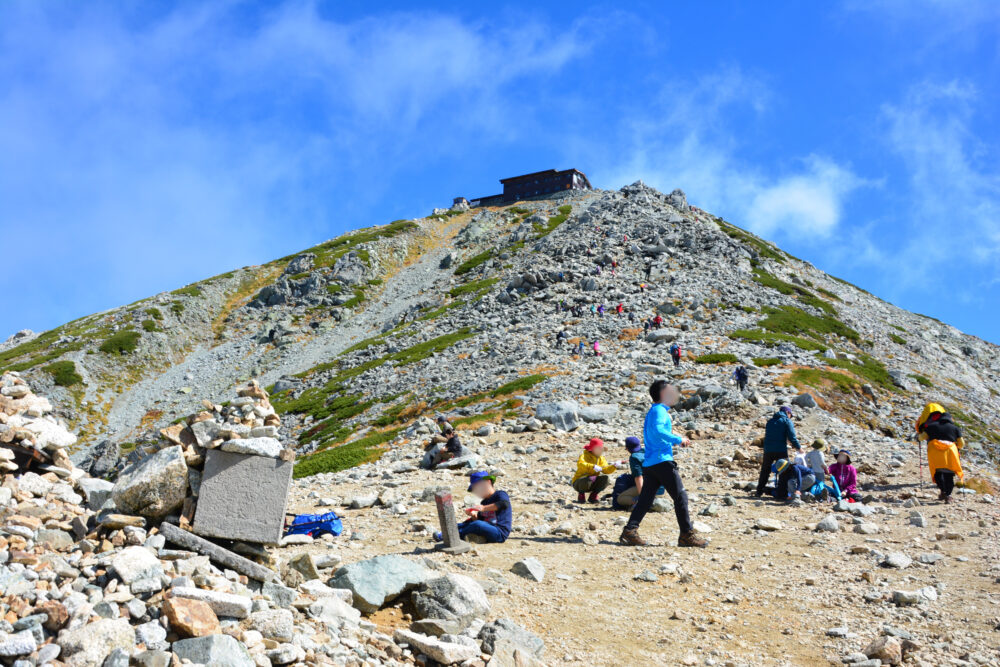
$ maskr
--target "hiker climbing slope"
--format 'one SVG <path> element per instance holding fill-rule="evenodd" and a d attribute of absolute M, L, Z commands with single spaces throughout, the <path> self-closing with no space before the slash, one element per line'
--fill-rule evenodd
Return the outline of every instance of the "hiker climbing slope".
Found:
<path fill-rule="evenodd" d="M 928 465 L 931 476 L 940 491 L 939 499 L 947 503 L 952 503 L 952 493 L 955 483 L 955 476 L 962 480 L 964 476 L 959 457 L 959 449 L 964 448 L 965 442 L 960 430 L 944 407 L 936 403 L 928 403 L 915 424 L 920 439 L 928 442 L 927 449 Z"/>

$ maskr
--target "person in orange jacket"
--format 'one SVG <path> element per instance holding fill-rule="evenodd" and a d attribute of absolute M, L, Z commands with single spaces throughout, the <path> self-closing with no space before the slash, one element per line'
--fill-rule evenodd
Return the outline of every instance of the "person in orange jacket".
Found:
<path fill-rule="evenodd" d="M 960 480 L 965 477 L 960 462 L 959 451 L 965 444 L 961 431 L 944 407 L 936 403 L 928 403 L 917 420 L 916 427 L 920 439 L 927 441 L 928 465 L 931 477 L 940 490 L 939 500 L 948 503 L 952 502 L 952 494 L 956 475 Z"/>

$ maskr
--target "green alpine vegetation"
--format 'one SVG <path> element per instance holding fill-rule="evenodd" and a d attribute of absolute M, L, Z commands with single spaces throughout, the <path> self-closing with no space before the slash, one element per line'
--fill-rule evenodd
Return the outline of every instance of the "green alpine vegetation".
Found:
<path fill-rule="evenodd" d="M 133 352 L 137 347 L 140 336 L 138 332 L 130 330 L 124 330 L 114 334 L 103 342 L 99 348 L 100 351 L 108 354 L 116 354 L 120 355 Z"/>
<path fill-rule="evenodd" d="M 83 380 L 82 376 L 77 372 L 74 362 L 70 360 L 61 360 L 44 367 L 43 370 L 53 376 L 54 383 L 59 386 L 68 387 L 81 383 Z"/>
<path fill-rule="evenodd" d="M 399 429 L 373 433 L 348 443 L 326 448 L 300 460 L 295 465 L 293 471 L 293 477 L 300 478 L 322 473 L 330 473 L 339 472 L 377 459 L 381 454 L 380 445 L 392 440 L 399 433 Z"/>
<path fill-rule="evenodd" d="M 477 267 L 483 264 L 491 258 L 493 254 L 491 250 L 487 250 L 471 257 L 458 266 L 455 271 L 455 275 L 463 275 L 471 271 Z"/>
<path fill-rule="evenodd" d="M 695 359 L 695 363 L 702 364 L 727 364 L 738 363 L 738 359 L 735 355 L 728 353 L 710 353 L 712 354 L 701 355 Z"/>
<path fill-rule="evenodd" d="M 761 256 L 782 263 L 786 262 L 786 257 L 771 244 L 748 232 L 740 228 L 717 217 L 715 220 L 723 232 L 732 238 L 745 244 L 751 247 Z"/>

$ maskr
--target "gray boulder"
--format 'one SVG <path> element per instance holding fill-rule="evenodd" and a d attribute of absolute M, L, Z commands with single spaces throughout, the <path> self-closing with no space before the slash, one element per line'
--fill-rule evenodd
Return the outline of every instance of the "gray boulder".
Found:
<path fill-rule="evenodd" d="M 86 456 L 81 460 L 78 467 L 88 473 L 92 478 L 104 478 L 110 475 L 117 467 L 120 457 L 120 448 L 116 442 L 109 440 L 103 440 L 90 449 Z"/>
<path fill-rule="evenodd" d="M 545 568 L 535 557 L 529 557 L 515 563 L 511 568 L 511 572 L 529 580 L 537 582 L 543 581 L 545 574 Z"/>
<path fill-rule="evenodd" d="M 236 639 L 228 635 L 219 634 L 180 640 L 172 644 L 172 651 L 182 660 L 188 660 L 194 664 L 211 665 L 215 667 L 255 667 L 255 663 L 244 645 Z"/>
<path fill-rule="evenodd" d="M 291 260 L 284 270 L 283 275 L 292 276 L 310 271 L 314 265 L 316 257 L 315 253 L 304 253 L 297 256 Z"/>
<path fill-rule="evenodd" d="M 509 644 L 537 658 L 542 658 L 544 653 L 544 641 L 536 635 L 526 630 L 508 618 L 499 618 L 483 626 L 478 636 L 482 644 L 482 649 L 485 654 L 493 655 L 499 652 L 503 644 Z"/>
<path fill-rule="evenodd" d="M 135 647 L 135 632 L 125 617 L 115 619 L 103 619 L 68 630 L 61 631 L 56 641 L 61 648 L 61 660 L 72 667 L 88 667 L 101 664 L 115 649 L 120 648 L 130 651 Z"/>
<path fill-rule="evenodd" d="M 153 518 L 160 518 L 180 507 L 186 496 L 188 482 L 187 477 L 188 470 L 180 445 L 175 445 L 164 449 L 123 470 L 112 490 L 112 497 L 117 508 L 125 513 L 136 514 Z"/>
<path fill-rule="evenodd" d="M 85 477 L 78 480 L 77 485 L 85 500 L 88 508 L 93 511 L 98 511 L 110 499 L 114 484 L 106 480 L 92 477 Z"/>
<path fill-rule="evenodd" d="M 485 618 L 490 610 L 491 606 L 484 590 L 475 580 L 460 574 L 450 574 L 427 581 L 410 597 L 418 619 L 438 619 L 457 620 L 462 630 L 477 618 Z"/>
<path fill-rule="evenodd" d="M 385 555 L 350 564 L 339 569 L 328 582 L 329 587 L 351 590 L 353 597 L 353 606 L 365 613 L 372 613 L 401 595 L 412 590 L 432 577 L 432 572 L 421 564 L 398 555 Z"/>
<path fill-rule="evenodd" d="M 588 422 L 609 422 L 617 414 L 619 407 L 617 404 L 612 403 L 608 404 L 599 404 L 580 407 L 578 411 L 579 416 Z"/>
<path fill-rule="evenodd" d="M 566 431 L 570 431 L 576 429 L 580 424 L 579 407 L 576 401 L 563 401 L 551 402 L 539 404 L 536 409 L 536 417 L 540 420 L 547 422 L 559 429 Z"/>
<path fill-rule="evenodd" d="M 790 402 L 794 405 L 805 408 L 816 408 L 817 404 L 813 396 L 807 393 L 802 393 L 793 398 Z"/>

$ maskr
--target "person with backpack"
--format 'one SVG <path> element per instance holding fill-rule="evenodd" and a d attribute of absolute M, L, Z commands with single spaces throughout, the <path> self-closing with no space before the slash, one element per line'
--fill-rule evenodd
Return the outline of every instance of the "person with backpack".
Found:
<path fill-rule="evenodd" d="M 621 475 L 616 479 L 612 494 L 612 505 L 617 508 L 630 510 L 634 505 L 642 489 L 644 480 L 643 469 L 645 454 L 639 438 L 630 435 L 625 441 L 626 448 L 630 455 L 628 461 L 629 472 Z M 657 495 L 662 495 L 667 491 L 661 486 L 657 491 Z"/>
<path fill-rule="evenodd" d="M 936 403 L 927 403 L 916 424 L 919 439 L 927 441 L 927 460 L 931 477 L 940 490 L 939 499 L 946 503 L 953 503 L 952 494 L 955 484 L 955 478 L 963 479 L 964 475 L 958 451 L 966 445 L 961 431 L 944 407 Z"/>
<path fill-rule="evenodd" d="M 778 499 L 792 500 L 793 498 L 800 497 L 803 491 L 808 493 L 817 480 L 809 468 L 789 461 L 783 458 L 773 463 L 771 469 L 778 477 L 773 496 Z"/>
<path fill-rule="evenodd" d="M 675 367 L 679 366 L 682 353 L 682 347 L 679 342 L 675 342 L 670 345 L 669 352 Z"/>
<path fill-rule="evenodd" d="M 792 422 L 792 410 L 787 406 L 782 406 L 768 421 L 765 427 L 763 446 L 764 450 L 762 463 L 755 495 L 759 497 L 763 496 L 766 485 L 771 472 L 773 464 L 782 459 L 788 459 L 788 443 L 790 442 L 797 451 L 802 449 L 796 436 L 794 426 Z"/>
<path fill-rule="evenodd" d="M 704 548 L 708 543 L 695 532 L 688 510 L 688 498 L 681 479 L 678 466 L 674 459 L 674 446 L 690 446 L 690 441 L 674 434 L 672 430 L 672 422 L 669 411 L 680 399 L 680 393 L 677 388 L 663 380 L 657 380 L 650 385 L 649 391 L 653 404 L 645 417 L 643 431 L 643 443 L 646 451 L 643 466 L 643 486 L 625 527 L 619 538 L 620 543 L 629 546 L 643 546 L 648 543 L 639 535 L 638 529 L 643 519 L 650 509 L 660 486 L 664 487 L 672 499 L 680 533 L 677 546 Z"/>
<path fill-rule="evenodd" d="M 662 326 L 663 322 L 663 317 L 658 314 L 652 320 L 653 327 L 658 329 Z"/>
<path fill-rule="evenodd" d="M 732 376 L 736 383 L 740 392 L 745 391 L 748 381 L 748 372 L 745 366 L 739 365 L 734 371 Z"/>

